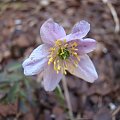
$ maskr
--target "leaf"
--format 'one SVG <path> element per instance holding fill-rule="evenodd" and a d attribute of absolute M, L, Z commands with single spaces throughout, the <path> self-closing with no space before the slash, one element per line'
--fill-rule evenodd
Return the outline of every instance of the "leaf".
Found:
<path fill-rule="evenodd" d="M 0 75 L 0 82 L 4 80 L 6 76 L 6 73 L 5 72 L 1 72 Z"/>
<path fill-rule="evenodd" d="M 19 83 L 17 81 L 10 89 L 10 90 L 7 95 L 6 100 L 6 102 L 10 103 L 8 102 L 13 103 L 15 102 L 18 95 L 18 91 L 20 90 Z"/>
<path fill-rule="evenodd" d="M 27 97 L 27 95 L 25 91 L 21 88 L 18 93 L 20 99 L 25 100 Z"/>
<path fill-rule="evenodd" d="M 20 62 L 12 61 L 12 62 L 7 65 L 6 64 L 6 69 L 8 72 L 12 72 L 22 68 L 22 66 Z"/>
<path fill-rule="evenodd" d="M 20 80 L 22 80 L 23 76 L 21 74 L 17 74 L 13 73 L 15 74 L 9 74 L 7 77 L 9 81 L 10 79 L 10 82 L 16 82 Z"/>
<path fill-rule="evenodd" d="M 20 99 L 19 103 L 19 107 L 20 111 L 22 111 L 24 113 L 28 112 L 28 110 L 27 105 L 26 105 L 24 100 Z"/>
<path fill-rule="evenodd" d="M 33 95 L 33 91 L 31 86 L 30 85 L 30 80 L 25 78 L 24 81 L 24 82 L 26 89 L 27 98 L 26 98 L 31 105 L 31 106 L 35 106 L 36 105 L 34 101 Z"/>
<path fill-rule="evenodd" d="M 6 83 L 17 82 L 21 80 L 22 80 L 23 76 L 22 75 L 17 73 L 17 74 L 14 73 L 8 74 L 4 72 L 0 73 L 0 84 Z"/>
<path fill-rule="evenodd" d="M 61 87 L 60 88 L 59 84 L 55 90 L 55 94 L 60 102 L 60 103 L 63 107 L 64 103 L 64 96 L 62 92 Z"/>

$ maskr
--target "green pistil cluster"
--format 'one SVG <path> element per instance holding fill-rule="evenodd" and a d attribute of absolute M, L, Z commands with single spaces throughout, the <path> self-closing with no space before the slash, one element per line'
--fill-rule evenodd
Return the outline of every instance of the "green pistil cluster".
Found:
<path fill-rule="evenodd" d="M 58 55 L 60 58 L 60 59 L 64 60 L 69 58 L 70 57 L 70 53 L 68 49 L 66 48 L 60 48 L 58 51 Z"/>

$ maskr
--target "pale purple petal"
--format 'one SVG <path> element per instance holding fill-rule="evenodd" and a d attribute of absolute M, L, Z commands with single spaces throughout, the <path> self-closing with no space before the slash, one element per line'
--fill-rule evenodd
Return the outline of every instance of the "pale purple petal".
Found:
<path fill-rule="evenodd" d="M 27 75 L 35 75 L 39 73 L 43 70 L 44 66 L 48 60 L 47 55 L 48 57 L 49 52 L 48 54 L 48 48 L 49 50 L 50 46 L 43 44 L 39 46 L 35 49 L 33 51 L 29 57 L 30 58 L 28 58 L 24 61 L 22 65 L 24 69 L 24 74 Z"/>
<path fill-rule="evenodd" d="M 78 46 L 79 53 L 88 53 L 92 51 L 96 48 L 96 41 L 95 40 L 90 38 L 88 38 L 80 40 L 80 44 Z"/>
<path fill-rule="evenodd" d="M 78 77 L 83 79 L 84 80 L 88 82 L 93 83 L 98 77 L 96 70 L 92 62 L 87 54 L 86 54 L 82 56 L 80 56 L 80 61 L 78 67 L 77 67 L 74 69 L 72 69 L 68 68 L 68 71 L 72 74 Z"/>
<path fill-rule="evenodd" d="M 71 44 L 75 42 L 79 45 L 76 47 L 78 50 L 78 54 L 81 54 L 79 55 L 83 54 L 88 53 L 92 51 L 96 48 L 96 40 L 89 38 L 85 38 L 87 39 L 81 39 L 73 40 L 66 43 L 70 44 L 71 42 Z"/>
<path fill-rule="evenodd" d="M 63 28 L 63 27 L 56 23 L 51 19 L 48 19 L 42 26 L 40 30 L 40 32 L 41 38 L 44 43 L 52 44 L 56 41 L 54 40 L 57 40 L 65 36 L 66 36 L 66 34 Z"/>
<path fill-rule="evenodd" d="M 67 42 L 72 40 L 81 39 L 87 35 L 87 34 L 90 30 L 90 24 L 87 22 L 83 20 L 75 24 L 72 30 L 71 34 L 68 35 L 60 39 L 62 40 L 66 39 Z"/>
<path fill-rule="evenodd" d="M 86 38 L 87 39 L 75 40 L 75 42 L 79 45 L 77 47 L 79 54 L 84 54 L 84 53 L 88 53 L 92 51 L 96 48 L 96 41 L 94 39 L 91 39 L 91 38 Z M 71 41 L 72 42 L 72 41 Z M 73 41 L 74 42 L 74 41 Z"/>
<path fill-rule="evenodd" d="M 80 38 L 81 38 L 85 37 L 90 30 L 90 24 L 86 21 L 83 20 L 75 24 L 72 30 L 72 34 L 76 34 L 74 35 L 79 37 Z"/>
<path fill-rule="evenodd" d="M 55 70 L 53 69 L 53 65 L 52 64 L 48 66 L 45 68 L 44 74 L 44 78 L 42 79 L 44 79 L 43 84 L 46 91 L 53 91 L 55 89 L 62 78 L 62 74 L 60 73 L 57 74 Z"/>

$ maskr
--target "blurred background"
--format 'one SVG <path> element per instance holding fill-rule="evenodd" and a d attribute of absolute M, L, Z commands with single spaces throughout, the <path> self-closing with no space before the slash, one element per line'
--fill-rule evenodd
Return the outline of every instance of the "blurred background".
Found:
<path fill-rule="evenodd" d="M 91 29 L 87 37 L 90 37 L 96 39 L 98 43 L 97 48 L 95 51 L 89 54 L 95 65 L 99 76 L 98 81 L 92 84 L 86 82 L 80 79 L 69 74 L 66 75 L 67 79 L 68 87 L 70 94 L 70 98 L 74 115 L 77 120 L 120 120 L 120 34 L 119 30 L 120 6 L 120 0 L 0 0 L 0 120 L 69 120 L 69 116 L 67 115 L 68 108 L 61 92 L 57 89 L 53 92 L 45 92 L 41 83 L 42 77 L 42 72 L 40 75 L 31 77 L 25 77 L 23 74 L 23 70 L 21 66 L 22 61 L 28 56 L 34 48 L 42 43 L 39 33 L 40 26 L 44 23 L 43 22 L 49 18 L 52 18 L 63 26 L 67 32 L 69 34 L 73 25 L 77 22 L 83 19 L 87 21 L 91 24 Z M 62 83 L 61 86 L 62 89 Z"/>

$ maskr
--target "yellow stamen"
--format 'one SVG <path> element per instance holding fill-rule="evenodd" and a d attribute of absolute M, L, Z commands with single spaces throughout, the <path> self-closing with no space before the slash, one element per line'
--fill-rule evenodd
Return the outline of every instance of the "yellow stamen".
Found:
<path fill-rule="evenodd" d="M 50 48 L 50 55 L 48 56 L 49 60 L 48 59 L 48 64 L 49 66 L 52 62 L 53 63 L 54 69 L 57 73 L 58 74 L 60 72 L 64 74 L 67 74 L 66 70 L 71 67 L 71 69 L 73 69 L 78 66 L 78 64 L 80 60 L 80 58 L 77 52 L 78 51 L 77 46 L 79 45 L 75 42 L 66 43 L 66 39 L 62 40 L 64 41 L 58 40 L 55 41 L 55 46 Z M 71 60 L 73 64 L 72 66 L 71 64 Z M 71 57 L 73 57 L 73 61 L 72 59 Z"/>

